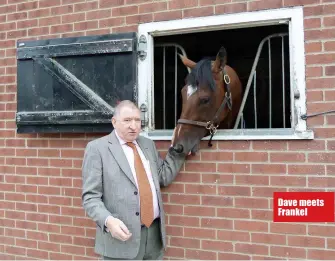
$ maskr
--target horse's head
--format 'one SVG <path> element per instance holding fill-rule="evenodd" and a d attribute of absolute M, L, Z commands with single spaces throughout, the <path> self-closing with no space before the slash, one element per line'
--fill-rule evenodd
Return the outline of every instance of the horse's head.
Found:
<path fill-rule="evenodd" d="M 224 47 L 221 47 L 214 61 L 208 59 L 204 59 L 196 63 L 183 56 L 179 56 L 186 67 L 193 69 L 186 79 L 186 85 L 181 89 L 182 99 L 182 110 L 180 118 L 177 125 L 174 130 L 172 145 L 177 151 L 187 153 L 191 151 L 193 155 L 196 151 L 199 143 L 202 138 L 215 132 L 221 121 L 226 117 L 229 112 L 229 106 L 231 102 L 229 86 L 229 77 L 225 70 L 226 60 L 226 51 Z M 224 98 L 227 97 L 226 102 L 223 106 Z"/>

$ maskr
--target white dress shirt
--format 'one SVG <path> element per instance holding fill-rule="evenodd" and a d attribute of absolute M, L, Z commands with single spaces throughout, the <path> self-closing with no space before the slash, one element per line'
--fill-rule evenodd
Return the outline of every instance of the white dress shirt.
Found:
<path fill-rule="evenodd" d="M 132 142 L 135 144 L 141 159 L 147 175 L 150 185 L 152 191 L 153 203 L 154 215 L 154 219 L 158 217 L 159 217 L 159 208 L 157 194 L 155 186 L 153 181 L 152 174 L 150 169 L 150 165 L 149 160 L 146 159 L 141 149 L 135 140 Z M 115 129 L 116 138 L 117 137 L 124 152 L 131 169 L 137 188 L 138 188 L 137 176 L 136 175 L 134 160 L 134 156 L 133 149 L 127 145 L 125 140 L 121 139 Z M 138 192 L 138 196 L 140 196 L 140 192 Z"/>

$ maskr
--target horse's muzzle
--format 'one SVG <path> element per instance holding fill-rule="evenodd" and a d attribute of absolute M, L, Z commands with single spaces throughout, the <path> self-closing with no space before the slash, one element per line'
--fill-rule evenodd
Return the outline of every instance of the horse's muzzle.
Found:
<path fill-rule="evenodd" d="M 182 153 L 184 149 L 183 145 L 179 144 L 177 144 L 172 148 L 178 153 Z"/>

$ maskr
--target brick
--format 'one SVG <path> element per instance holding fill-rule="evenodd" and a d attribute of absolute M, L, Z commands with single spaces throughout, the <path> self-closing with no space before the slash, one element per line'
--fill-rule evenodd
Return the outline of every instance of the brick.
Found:
<path fill-rule="evenodd" d="M 209 16 L 214 14 L 214 7 L 199 7 L 201 8 L 196 8 L 188 9 L 184 10 L 183 14 L 183 18 L 196 17 L 200 17 Z"/>
<path fill-rule="evenodd" d="M 184 250 L 183 248 L 167 247 L 165 252 L 165 256 L 181 258 L 184 258 L 185 254 L 184 255 Z"/>
<path fill-rule="evenodd" d="M 281 0 L 274 0 L 270 1 L 260 0 L 262 1 L 258 1 L 248 2 L 248 11 L 260 10 L 265 9 L 279 8 L 283 6 Z"/>
<path fill-rule="evenodd" d="M 63 188 L 62 191 L 64 196 L 76 197 L 80 197 L 81 195 L 81 189 L 69 188 Z"/>
<path fill-rule="evenodd" d="M 176 236 L 182 236 L 184 235 L 183 231 L 183 227 L 176 227 L 167 225 L 166 227 L 167 235 Z"/>
<path fill-rule="evenodd" d="M 268 207 L 268 203 L 267 199 L 259 198 L 236 198 L 235 201 L 235 207 L 248 208 L 266 208 Z"/>
<path fill-rule="evenodd" d="M 125 6 L 123 7 L 113 8 L 112 11 L 112 15 L 113 17 L 120 16 L 127 16 L 134 15 L 139 13 L 139 7 L 137 6 Z"/>
<path fill-rule="evenodd" d="M 103 0 L 105 1 L 100 1 L 99 3 L 99 7 L 102 8 L 106 8 L 118 6 L 121 6 L 125 4 L 125 0 Z"/>
<path fill-rule="evenodd" d="M 329 175 L 331 175 L 335 174 L 335 165 L 328 165 L 326 166 L 327 170 L 327 174 Z"/>
<path fill-rule="evenodd" d="M 323 250 L 313 249 L 308 249 L 307 252 L 307 259 L 314 260 L 330 260 L 335 255 L 335 251 L 331 250 L 327 250 L 321 249 Z"/>
<path fill-rule="evenodd" d="M 33 257 L 43 259 L 48 259 L 49 255 L 50 254 L 46 251 L 37 250 L 33 249 L 27 249 L 27 255 Z"/>
<path fill-rule="evenodd" d="M 246 12 L 247 10 L 247 3 L 231 3 L 233 4 L 229 4 L 219 5 L 215 6 L 215 14 L 222 14 L 233 13 Z"/>
<path fill-rule="evenodd" d="M 253 210 L 252 209 L 251 214 L 252 219 L 257 220 L 265 220 L 272 221 L 273 219 L 273 213 L 272 211 L 264 210 Z"/>
<path fill-rule="evenodd" d="M 186 249 L 185 252 L 185 257 L 189 259 L 201 259 L 199 260 L 209 259 L 211 260 L 216 259 L 217 254 L 215 253 L 217 252 L 204 251 L 200 250 L 196 250 Z"/>
<path fill-rule="evenodd" d="M 217 236 L 219 240 L 230 241 L 248 242 L 250 242 L 250 233 L 248 232 L 235 231 L 225 230 L 218 230 L 217 232 Z"/>
<path fill-rule="evenodd" d="M 44 195 L 36 195 L 32 194 L 34 195 L 26 195 L 26 201 L 28 202 L 43 203 L 47 203 L 48 201 L 48 197 Z"/>
<path fill-rule="evenodd" d="M 314 237 L 306 236 L 288 236 L 288 245 L 293 246 L 303 247 L 310 248 L 325 248 L 325 239 L 323 238 Z"/>
<path fill-rule="evenodd" d="M 193 172 L 197 171 L 198 172 L 216 172 L 216 164 L 214 163 L 200 163 L 186 162 L 185 165 L 185 171 L 189 171 Z"/>
<path fill-rule="evenodd" d="M 43 176 L 60 176 L 60 169 L 58 168 L 44 168 L 40 167 L 39 169 L 38 167 L 38 175 Z"/>
<path fill-rule="evenodd" d="M 195 228 L 189 228 L 185 227 L 184 230 L 184 235 L 185 237 L 196 238 L 206 238 L 210 239 L 215 238 L 215 230 L 213 229 Z"/>
<path fill-rule="evenodd" d="M 211 206 L 232 206 L 233 204 L 233 199 L 228 197 L 216 196 L 201 196 L 201 203 L 202 205 Z M 192 203 L 193 205 L 196 203 Z M 171 196 L 173 196 L 172 194 Z"/>
<path fill-rule="evenodd" d="M 187 194 L 206 194 L 204 195 L 212 194 L 216 194 L 216 186 L 210 185 L 196 185 L 188 184 L 184 186 L 186 190 L 185 190 Z"/>
<path fill-rule="evenodd" d="M 317 188 L 315 187 L 328 188 L 333 188 L 335 185 L 335 177 L 308 177 L 308 187 L 312 187 Z"/>
<path fill-rule="evenodd" d="M 202 151 L 200 152 L 201 156 L 201 160 L 204 161 L 233 161 L 234 154 L 231 152 L 221 152 L 223 151 L 215 152 L 206 151 Z"/>
<path fill-rule="evenodd" d="M 308 161 L 311 162 L 318 162 L 331 163 L 335 161 L 335 153 L 309 153 L 308 157 Z"/>
<path fill-rule="evenodd" d="M 100 20 L 99 21 L 99 28 L 108 27 L 120 26 L 124 24 L 125 24 L 125 18 L 123 17 L 114 17 L 116 18 L 111 18 Z"/>
<path fill-rule="evenodd" d="M 43 242 L 39 241 L 38 244 L 38 249 L 43 250 L 56 252 L 60 252 L 60 244 L 51 243 L 47 242 Z"/>
<path fill-rule="evenodd" d="M 180 9 L 193 7 L 197 6 L 197 0 L 173 0 L 169 2 L 169 8 L 170 10 L 175 9 Z"/>
<path fill-rule="evenodd" d="M 60 193 L 61 189 L 59 187 L 43 186 L 39 186 L 38 188 L 38 192 L 39 194 L 48 195 L 60 195 Z"/>
<path fill-rule="evenodd" d="M 61 16 L 61 23 L 65 24 L 69 23 L 73 23 L 81 21 L 85 21 L 85 13 L 75 13 L 77 14 L 70 13 L 72 14 L 68 14 Z M 48 17 L 47 19 L 49 19 Z"/>
<path fill-rule="evenodd" d="M 264 150 L 262 151 L 274 150 L 278 151 L 278 150 L 282 151 L 286 151 L 287 149 L 287 142 L 283 141 L 253 141 L 252 144 L 252 148 L 255 150 Z"/>
<path fill-rule="evenodd" d="M 167 11 L 165 12 L 158 12 L 153 14 L 153 20 L 156 21 L 162 21 L 171 20 L 182 19 L 182 11 Z"/>
<path fill-rule="evenodd" d="M 212 174 L 206 173 L 201 175 L 202 179 L 201 178 L 202 183 L 227 184 L 232 184 L 234 181 L 234 176 L 230 175 L 216 174 Z"/>
<path fill-rule="evenodd" d="M 257 185 L 269 185 L 269 178 L 268 176 L 254 175 L 237 175 L 235 178 L 235 183 L 238 185 L 242 185 L 240 184 L 246 185 L 250 184 Z"/>
<path fill-rule="evenodd" d="M 177 247 L 190 248 L 200 248 L 200 240 L 198 239 L 183 238 L 179 237 L 171 237 L 170 241 L 170 245 L 173 246 Z"/>
<path fill-rule="evenodd" d="M 74 25 L 74 30 L 77 31 L 88 30 L 98 28 L 98 21 L 88 21 L 84 22 L 76 23 Z"/>
<path fill-rule="evenodd" d="M 284 6 L 295 6 L 299 5 L 303 6 L 308 5 L 316 4 L 320 3 L 320 0 L 284 0 L 283 3 L 284 1 Z"/>
<path fill-rule="evenodd" d="M 38 149 L 38 157 L 60 157 L 60 150 L 54 149 Z"/>
<path fill-rule="evenodd" d="M 6 252 L 10 254 L 20 255 L 25 256 L 26 254 L 26 250 L 27 249 L 13 246 L 6 246 Z"/>
<path fill-rule="evenodd" d="M 61 245 L 61 252 L 64 253 L 68 253 L 78 255 L 85 255 L 85 248 L 81 246 L 65 245 Z"/>
<path fill-rule="evenodd" d="M 202 218 L 201 221 L 201 227 L 215 228 L 222 229 L 233 229 L 233 221 L 231 220 L 216 218 Z"/>
<path fill-rule="evenodd" d="M 11 237 L 26 238 L 26 232 L 22 230 L 15 229 L 9 228 L 5 228 L 5 232 L 4 235 L 7 236 Z"/>
<path fill-rule="evenodd" d="M 139 5 L 139 13 L 152 13 L 160 11 L 164 11 L 167 10 L 167 2 L 153 2 L 155 3 L 150 3 Z"/>
<path fill-rule="evenodd" d="M 326 41 L 324 44 L 324 50 L 327 51 L 334 51 L 335 49 L 335 41 Z"/>
<path fill-rule="evenodd" d="M 255 243 L 250 244 L 242 243 L 236 243 L 235 246 L 235 251 L 240 253 L 255 254 L 263 255 L 267 255 L 269 251 L 269 247 L 268 246 L 253 244 Z"/>
<path fill-rule="evenodd" d="M 260 232 L 260 231 L 264 232 L 268 232 L 268 223 L 263 221 L 248 221 L 234 220 L 234 229 L 236 230 L 253 231 Z"/>
<path fill-rule="evenodd" d="M 306 234 L 307 230 L 306 225 L 298 224 L 294 224 L 276 223 L 270 223 L 270 231 L 271 233 L 286 234 L 296 234 L 301 235 Z"/>
<path fill-rule="evenodd" d="M 296 176 L 298 177 L 290 176 L 273 176 L 271 177 L 270 178 L 270 184 L 274 186 L 306 186 L 306 177 Z"/>
<path fill-rule="evenodd" d="M 171 194 L 170 197 L 170 203 L 185 204 L 199 205 L 200 203 L 200 196 L 192 195 L 177 195 Z"/>
<path fill-rule="evenodd" d="M 319 18 L 310 18 L 308 19 L 304 19 L 304 25 L 305 29 L 309 29 L 320 28 L 321 26 L 321 19 Z"/>
<path fill-rule="evenodd" d="M 50 259 L 57 260 L 68 260 L 72 259 L 72 255 L 63 254 L 50 252 Z"/>
<path fill-rule="evenodd" d="M 33 239 L 43 241 L 48 241 L 48 234 L 46 233 L 31 231 L 27 231 L 27 239 Z"/>
<path fill-rule="evenodd" d="M 251 241 L 257 243 L 267 244 L 274 245 L 286 245 L 286 236 L 284 235 L 271 234 L 257 233 L 251 233 Z"/>
<path fill-rule="evenodd" d="M 264 162 L 268 161 L 268 153 L 258 152 L 235 152 L 235 161 L 255 162 Z"/>
<path fill-rule="evenodd" d="M 249 219 L 250 217 L 250 211 L 246 209 L 238 208 L 218 208 L 217 211 L 217 216 L 219 217 L 230 218 Z"/>
<path fill-rule="evenodd" d="M 84 218 L 74 217 L 73 220 L 73 224 L 77 226 L 88 227 L 93 227 L 93 225 L 95 225 L 94 221 L 92 219 L 88 218 Z"/>
<path fill-rule="evenodd" d="M 250 196 L 251 194 L 251 189 L 250 187 L 238 186 L 219 186 L 218 189 L 218 194 L 220 195 L 237 196 Z"/>
<path fill-rule="evenodd" d="M 58 159 L 51 159 L 49 160 L 50 162 L 50 166 L 53 167 L 72 167 L 72 160 Z"/>
<path fill-rule="evenodd" d="M 223 164 L 218 164 L 218 172 L 225 173 L 235 173 L 233 174 L 240 173 L 250 173 L 250 164 L 245 164 L 233 163 L 235 164 L 227 163 L 221 163 Z"/>
<path fill-rule="evenodd" d="M 35 230 L 37 229 L 37 224 L 35 222 L 31 222 L 27 221 L 16 220 L 15 224 L 17 225 L 14 227 L 22 229 Z"/>
<path fill-rule="evenodd" d="M 265 174 L 285 174 L 286 172 L 286 165 L 284 164 L 252 164 L 252 173 L 256 174 L 260 173 Z"/>
<path fill-rule="evenodd" d="M 180 172 L 177 176 L 175 180 L 175 182 L 181 182 L 186 183 L 184 182 L 191 183 L 199 183 L 201 179 L 201 177 L 199 173 L 188 173 Z M 81 173 L 80 174 L 81 176 Z"/>
<path fill-rule="evenodd" d="M 218 253 L 218 259 L 221 260 L 251 260 L 251 256 L 247 255 L 231 253 Z"/>
<path fill-rule="evenodd" d="M 24 203 L 16 202 L 16 206 L 15 209 L 20 211 L 37 212 L 37 205 L 35 204 L 28 203 Z"/>
<path fill-rule="evenodd" d="M 20 247 L 31 248 L 37 248 L 37 241 L 28 240 L 24 239 L 17 238 L 16 241 L 17 242 L 12 244 L 18 246 Z"/>
<path fill-rule="evenodd" d="M 198 215 L 205 216 L 215 216 L 215 208 L 213 207 L 207 207 L 189 206 L 184 206 L 184 211 L 185 215 L 190 216 L 200 216 Z M 164 207 L 165 211 L 166 209 L 166 204 Z"/>
<path fill-rule="evenodd" d="M 53 34 L 68 32 L 72 32 L 73 30 L 73 24 L 63 24 L 61 25 L 55 25 L 50 27 L 50 33 Z"/>
<path fill-rule="evenodd" d="M 277 256 L 289 258 L 306 258 L 306 249 L 293 247 L 272 246 L 271 246 L 270 249 L 270 255 L 273 256 Z"/>
<path fill-rule="evenodd" d="M 288 174 L 295 175 L 324 175 L 325 173 L 325 166 L 323 165 L 288 165 Z"/>
<path fill-rule="evenodd" d="M 61 209 L 61 214 L 67 216 L 85 216 L 85 212 L 83 208 L 68 207 L 62 206 Z"/>

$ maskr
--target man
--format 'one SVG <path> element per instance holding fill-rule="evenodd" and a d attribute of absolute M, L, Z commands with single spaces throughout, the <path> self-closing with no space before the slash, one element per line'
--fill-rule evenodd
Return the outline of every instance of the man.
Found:
<path fill-rule="evenodd" d="M 122 101 L 116 106 L 112 122 L 114 129 L 111 134 L 95 140 L 88 143 L 85 152 L 82 169 L 83 179 L 83 189 L 82 194 L 83 206 L 89 217 L 93 219 L 97 225 L 95 251 L 105 259 L 162 259 L 166 242 L 165 221 L 160 186 L 168 186 L 175 178 L 186 158 L 185 154 L 177 153 L 171 146 L 164 161 L 161 159 L 152 140 L 139 135 L 141 128 L 140 112 L 137 106 L 130 101 Z"/>

